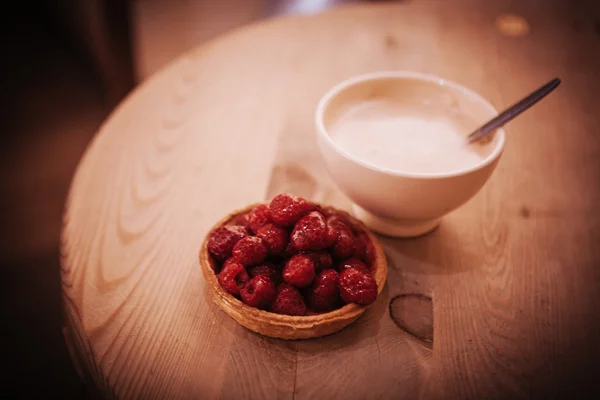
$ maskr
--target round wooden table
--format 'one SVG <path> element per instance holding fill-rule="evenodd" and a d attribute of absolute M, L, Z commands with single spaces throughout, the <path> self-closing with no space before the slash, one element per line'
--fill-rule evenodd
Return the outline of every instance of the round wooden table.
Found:
<path fill-rule="evenodd" d="M 124 398 L 324 399 L 507 398 L 553 395 L 570 389 L 574 382 L 581 386 L 594 384 L 584 373 L 599 355 L 592 345 L 599 324 L 597 315 L 600 215 L 600 145 L 597 134 L 600 53 L 587 51 L 585 42 L 596 40 L 591 17 L 567 12 L 553 3 L 541 10 L 524 1 L 507 17 L 495 1 L 472 7 L 468 1 L 413 1 L 394 4 L 352 6 L 317 15 L 278 19 L 243 28 L 184 55 L 134 91 L 104 123 L 78 167 L 67 204 L 62 241 L 66 336 L 80 373 L 106 396 Z M 316 148 L 312 117 L 319 97 L 333 85 L 356 74 L 389 69 L 407 69 L 436 74 L 470 87 L 502 109 L 556 75 L 564 80 L 557 91 L 508 126 L 507 146 L 499 167 L 481 192 L 467 204 L 449 215 L 434 233 L 414 240 L 382 239 L 390 263 L 388 283 L 377 303 L 358 321 L 340 333 L 314 340 L 286 341 L 264 338 L 241 327 L 212 304 L 198 265 L 198 249 L 210 225 L 232 210 L 286 191 L 345 208 L 350 204 L 329 179 Z"/>

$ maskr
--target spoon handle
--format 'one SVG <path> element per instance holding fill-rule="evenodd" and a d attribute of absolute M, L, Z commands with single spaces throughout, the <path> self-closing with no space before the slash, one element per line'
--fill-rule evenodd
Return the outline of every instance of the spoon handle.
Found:
<path fill-rule="evenodd" d="M 467 138 L 469 142 L 474 142 L 480 139 L 487 134 L 494 131 L 508 122 L 526 110 L 546 96 L 562 83 L 559 78 L 555 78 L 510 107 L 488 122 L 470 134 Z"/>

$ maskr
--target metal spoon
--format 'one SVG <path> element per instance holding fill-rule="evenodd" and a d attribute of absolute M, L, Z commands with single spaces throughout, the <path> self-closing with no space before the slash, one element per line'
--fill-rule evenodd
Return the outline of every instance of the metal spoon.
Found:
<path fill-rule="evenodd" d="M 555 78 L 510 107 L 488 122 L 474 131 L 467 138 L 468 142 L 471 143 L 476 142 L 488 134 L 493 132 L 507 123 L 539 101 L 555 89 L 561 82 L 560 78 Z"/>

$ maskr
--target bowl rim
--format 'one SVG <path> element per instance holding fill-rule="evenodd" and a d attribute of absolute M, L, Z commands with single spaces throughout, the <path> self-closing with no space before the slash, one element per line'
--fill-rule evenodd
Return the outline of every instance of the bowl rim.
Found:
<path fill-rule="evenodd" d="M 324 113 L 333 98 L 345 90 L 351 87 L 365 82 L 383 79 L 418 80 L 435 84 L 441 87 L 447 86 L 480 103 L 494 114 L 499 113 L 491 103 L 478 93 L 456 82 L 445 79 L 436 75 L 407 70 L 400 71 L 382 71 L 363 74 L 355 76 L 340 82 L 329 89 L 320 99 L 315 114 L 316 134 L 339 154 L 351 162 L 373 171 L 391 176 L 409 178 L 432 179 L 446 178 L 464 175 L 480 170 L 493 163 L 501 156 L 505 143 L 505 131 L 502 127 L 496 131 L 497 138 L 496 145 L 489 155 L 480 162 L 470 167 L 443 173 L 419 173 L 394 170 L 375 166 L 360 159 L 342 150 L 329 135 L 323 121 Z"/>

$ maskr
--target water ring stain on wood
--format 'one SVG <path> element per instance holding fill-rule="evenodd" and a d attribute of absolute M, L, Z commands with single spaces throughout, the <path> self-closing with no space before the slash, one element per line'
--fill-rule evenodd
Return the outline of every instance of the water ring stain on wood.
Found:
<path fill-rule="evenodd" d="M 389 313 L 391 318 L 398 327 L 423 342 L 427 347 L 432 347 L 433 343 L 433 310 L 431 297 L 417 293 L 408 293 L 396 296 L 391 299 L 389 305 Z"/>

